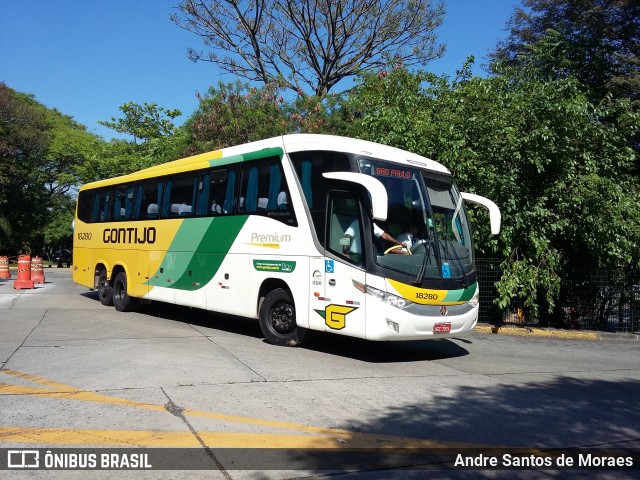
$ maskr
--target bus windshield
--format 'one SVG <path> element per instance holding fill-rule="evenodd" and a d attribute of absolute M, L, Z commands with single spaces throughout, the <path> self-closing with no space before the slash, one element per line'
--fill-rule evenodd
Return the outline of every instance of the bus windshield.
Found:
<path fill-rule="evenodd" d="M 400 255 L 389 252 L 386 255 L 381 246 L 376 256 L 376 262 L 381 266 L 415 277 L 416 283 L 422 283 L 422 279 L 437 278 L 460 278 L 472 272 L 474 268 L 472 241 L 462 198 L 453 181 L 451 176 L 427 171 L 370 158 L 360 158 L 359 163 L 360 172 L 375 177 L 386 187 L 388 198 L 388 216 L 386 225 L 378 225 L 390 233 L 400 241 L 408 241 L 411 246 L 409 254 Z"/>

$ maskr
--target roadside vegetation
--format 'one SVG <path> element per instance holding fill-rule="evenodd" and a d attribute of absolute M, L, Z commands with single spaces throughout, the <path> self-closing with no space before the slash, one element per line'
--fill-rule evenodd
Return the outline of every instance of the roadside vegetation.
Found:
<path fill-rule="evenodd" d="M 211 2 L 228 21 L 217 25 L 207 18 L 206 2 L 182 1 L 173 22 L 205 39 L 215 38 L 216 28 L 234 30 L 228 45 L 204 43 L 208 51 L 190 50 L 191 58 L 216 63 L 238 77 L 237 82 L 216 84 L 201 94 L 199 106 L 180 127 L 173 122 L 181 112 L 152 103 L 124 102 L 121 117 L 100 122 L 127 138 L 107 140 L 92 134 L 70 117 L 40 104 L 34 96 L 0 84 L 0 252 L 14 256 L 25 251 L 44 255 L 71 246 L 71 226 L 77 190 L 82 183 L 123 174 L 185 156 L 287 133 L 328 133 L 366 139 L 406 149 L 437 160 L 453 171 L 462 189 L 492 198 L 503 211 L 503 232 L 492 238 L 485 218 L 476 218 L 476 242 L 479 255 L 501 258 L 502 275 L 497 285 L 499 307 L 505 307 L 516 296 L 532 314 L 554 311 L 567 293 L 563 283 L 586 277 L 593 269 L 606 268 L 629 284 L 640 282 L 640 3 L 629 0 L 524 0 L 511 17 L 509 37 L 495 48 L 484 76 L 471 75 L 471 57 L 454 78 L 430 74 L 427 63 L 444 52 L 435 35 L 444 15 L 443 5 L 428 1 L 417 2 L 423 30 L 419 36 L 393 36 L 393 25 L 404 25 L 407 32 L 414 27 L 401 2 L 383 2 L 359 16 L 363 24 L 349 25 L 349 14 L 363 2 L 293 2 L 273 0 L 256 3 L 267 26 L 243 22 L 229 9 L 233 2 Z M 317 38 L 361 52 L 355 57 L 331 56 L 320 41 L 310 46 L 303 25 L 317 28 Z M 288 49 L 275 48 L 284 33 L 274 26 L 298 25 L 299 32 L 290 35 Z M 374 27 L 387 48 L 367 51 L 365 38 L 375 38 Z M 301 5 L 317 6 L 317 18 L 309 19 Z M 337 22 L 345 27 L 332 33 L 325 27 Z M 234 49 L 237 61 L 220 54 Z M 249 29 L 244 33 L 233 26 L 240 24 Z M 380 17 L 375 8 L 388 13 Z"/>

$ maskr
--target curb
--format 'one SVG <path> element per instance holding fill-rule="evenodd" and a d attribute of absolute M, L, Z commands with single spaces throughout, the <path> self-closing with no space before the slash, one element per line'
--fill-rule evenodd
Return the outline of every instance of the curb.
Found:
<path fill-rule="evenodd" d="M 479 333 L 490 334 L 498 334 L 515 336 L 536 337 L 583 340 L 606 340 L 629 341 L 640 341 L 640 335 L 636 334 L 622 333 L 615 333 L 595 331 L 584 331 L 562 330 L 512 326 L 506 326 L 498 327 L 490 325 L 477 325 L 475 331 Z"/>

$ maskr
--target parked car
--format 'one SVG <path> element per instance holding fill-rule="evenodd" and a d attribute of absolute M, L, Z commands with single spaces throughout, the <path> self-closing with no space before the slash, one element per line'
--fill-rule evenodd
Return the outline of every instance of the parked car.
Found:
<path fill-rule="evenodd" d="M 61 264 L 66 263 L 68 268 L 69 267 L 70 267 L 72 259 L 72 252 L 68 249 L 59 249 L 54 253 L 53 257 L 56 262 L 57 262 L 60 268 Z"/>

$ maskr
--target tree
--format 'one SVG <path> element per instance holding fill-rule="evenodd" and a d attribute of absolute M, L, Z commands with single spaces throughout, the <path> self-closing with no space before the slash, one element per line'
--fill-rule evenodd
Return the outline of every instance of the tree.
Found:
<path fill-rule="evenodd" d="M 119 133 L 132 136 L 133 140 L 119 139 L 113 139 L 108 142 L 102 142 L 76 171 L 81 184 L 127 174 L 181 157 L 186 147 L 186 134 L 184 129 L 175 126 L 174 119 L 183 113 L 177 109 L 167 109 L 160 107 L 155 103 L 145 103 L 141 105 L 133 102 L 128 102 L 119 107 L 124 116 L 120 118 L 112 117 L 110 121 L 102 121 L 98 123 L 113 129 Z"/>
<path fill-rule="evenodd" d="M 640 100 L 640 3 L 635 0 L 523 0 L 524 8 L 518 7 L 510 21 L 511 33 L 507 40 L 499 45 L 493 56 L 493 62 L 524 66 L 532 61 L 538 62 L 538 71 L 543 71 L 555 78 L 565 78 L 572 74 L 591 92 L 592 98 L 601 99 L 609 92 L 613 92 L 615 96 L 629 98 L 634 102 Z M 540 55 L 541 49 L 546 51 L 546 55 Z"/>
<path fill-rule="evenodd" d="M 183 113 L 178 109 L 167 109 L 160 107 L 155 103 L 148 104 L 146 102 L 141 105 L 132 102 L 128 102 L 119 107 L 125 117 L 121 118 L 112 117 L 110 121 L 99 121 L 98 123 L 114 130 L 119 133 L 127 134 L 132 136 L 135 144 L 139 138 L 143 142 L 151 139 L 164 137 L 174 135 L 176 128 L 172 121 Z"/>
<path fill-rule="evenodd" d="M 360 113 L 354 117 L 353 132 L 358 132 L 360 137 L 409 149 L 440 161 L 455 173 L 461 189 L 487 196 L 498 203 L 503 215 L 503 228 L 499 237 L 490 237 L 485 221 L 475 221 L 477 248 L 485 254 L 499 255 L 504 259 L 502 277 L 498 283 L 499 303 L 504 307 L 514 298 L 520 298 L 533 313 L 553 310 L 561 294 L 562 281 L 572 272 L 578 276 L 599 267 L 640 267 L 640 184 L 632 172 L 636 155 L 630 144 L 640 125 L 640 116 L 630 110 L 628 100 L 606 97 L 596 105 L 590 102 L 584 87 L 574 77 L 547 81 L 523 69 L 508 69 L 491 78 L 472 77 L 465 73 L 454 81 L 404 69 L 394 69 L 366 77 L 351 95 L 351 109 Z"/>
<path fill-rule="evenodd" d="M 211 61 L 227 72 L 251 81 L 282 85 L 297 92 L 309 87 L 315 95 L 324 96 L 340 81 L 364 71 L 379 68 L 389 62 L 400 62 L 407 66 L 424 64 L 442 55 L 444 47 L 436 43 L 435 30 L 443 21 L 444 8 L 442 3 L 434 4 L 429 0 L 346 0 L 342 1 L 320 0 L 230 0 L 210 1 L 184 0 L 178 7 L 179 13 L 170 18 L 179 26 L 200 36 L 210 51 L 206 53 L 190 49 L 188 53 L 191 59 Z"/>
<path fill-rule="evenodd" d="M 74 211 L 67 199 L 77 181 L 75 170 L 82 163 L 99 141 L 97 137 L 87 132 L 84 127 L 56 110 L 47 108 L 35 100 L 33 96 L 15 91 L 4 84 L 0 84 L 0 216 L 4 220 L 1 224 L 10 226 L 11 237 L 6 236 L 9 229 L 4 228 L 3 244 L 14 255 L 23 244 L 36 251 L 44 249 L 44 233 L 54 208 L 62 205 L 70 212 Z"/>
<path fill-rule="evenodd" d="M 184 126 L 188 136 L 188 146 L 184 154 L 190 155 L 241 144 L 288 133 L 337 133 L 341 127 L 341 120 L 335 112 L 339 107 L 340 97 L 331 95 L 324 98 L 299 93 L 293 100 L 286 100 L 280 93 L 279 89 L 271 83 L 259 88 L 237 82 L 227 84 L 220 82 L 217 87 L 210 87 L 208 92 L 200 98 L 200 105 Z"/>

